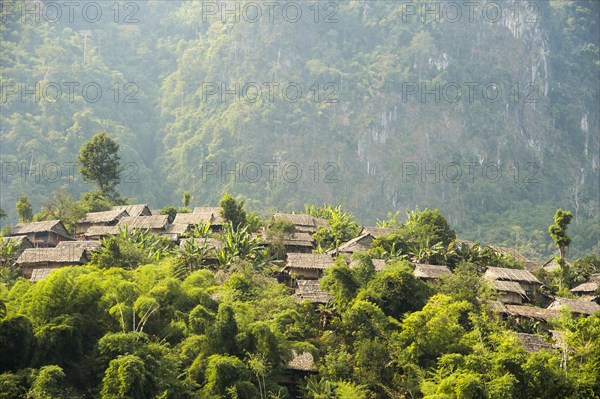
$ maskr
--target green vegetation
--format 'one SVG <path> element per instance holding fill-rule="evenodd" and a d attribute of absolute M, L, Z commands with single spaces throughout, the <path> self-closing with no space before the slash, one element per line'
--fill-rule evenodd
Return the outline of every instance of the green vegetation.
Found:
<path fill-rule="evenodd" d="M 563 261 L 566 253 L 566 249 L 571 243 L 572 239 L 567 235 L 566 230 L 568 225 L 571 221 L 573 217 L 572 212 L 566 212 L 561 209 L 556 211 L 554 218 L 554 225 L 549 226 L 548 230 L 558 249 L 561 261 Z"/>
<path fill-rule="evenodd" d="M 33 210 L 27 196 L 23 195 L 20 195 L 16 204 L 16 208 L 18 216 L 19 223 L 24 223 L 31 222 L 33 217 Z"/>
<path fill-rule="evenodd" d="M 600 271 L 600 169 L 599 0 L 497 0 L 503 18 L 491 23 L 494 8 L 462 8 L 459 22 L 429 15 L 409 15 L 403 1 L 300 2 L 304 16 L 294 24 L 283 18 L 278 6 L 272 22 L 264 5 L 260 24 L 204 12 L 212 5 L 203 0 L 100 2 L 102 18 L 93 24 L 79 18 L 81 6 L 75 6 L 76 22 L 69 21 L 70 8 L 61 3 L 62 17 L 55 21 L 28 15 L 26 9 L 49 7 L 49 2 L 14 1 L 0 9 L 1 104 L 0 111 L 0 220 L 5 224 L 60 219 L 72 234 L 81 216 L 137 200 L 152 204 L 171 220 L 195 205 L 220 205 L 224 226 L 218 233 L 205 224 L 192 227 L 183 246 L 148 231 L 122 229 L 104 240 L 85 266 L 59 268 L 36 283 L 22 278 L 12 266 L 21 249 L 13 241 L 0 241 L 0 399 L 158 398 L 168 399 L 600 399 L 600 312 L 585 318 L 563 310 L 548 326 L 560 334 L 559 346 L 527 352 L 519 332 L 550 338 L 543 323 L 500 319 L 489 302 L 499 297 L 482 275 L 489 266 L 522 269 L 526 261 L 487 243 L 514 248 L 532 260 L 548 260 L 558 250 L 558 270 L 534 272 L 546 285 L 530 299 L 542 302 L 544 295 L 575 296 L 570 290 Z M 318 221 L 315 253 L 333 253 L 360 233 L 362 224 L 391 229 L 376 238 L 368 251 L 337 258 L 318 283 L 327 303 L 298 301 L 281 270 L 285 256 L 284 240 L 297 233 L 294 225 L 260 218 L 275 211 L 303 210 Z M 414 276 L 414 262 L 447 266 L 453 273 L 432 284 Z M 245 84 L 264 81 L 262 95 L 254 103 L 243 96 Z M 303 357 L 315 360 L 311 370 L 290 369 L 289 363 Z M 281 88 L 295 84 L 303 93 L 295 102 Z M 252 9 L 257 3 L 244 1 L 229 8 Z M 87 85 L 99 87 L 103 95 L 94 99 Z M 423 0 L 416 8 L 445 5 Z M 298 166 L 299 180 L 294 180 L 289 165 Z M 51 97 L 58 85 L 63 95 L 55 102 Z"/>
<path fill-rule="evenodd" d="M 110 138 L 106 132 L 97 132 L 90 140 L 83 144 L 78 155 L 79 171 L 85 180 L 96 183 L 102 194 L 110 198 L 114 198 L 119 197 L 115 187 L 119 184 L 122 170 L 120 163 L 119 146 L 115 141 Z"/>
<path fill-rule="evenodd" d="M 178 210 L 173 206 L 166 206 L 161 210 L 160 214 L 163 215 L 168 215 L 168 222 L 171 223 L 173 222 L 178 212 Z"/>
<path fill-rule="evenodd" d="M 239 229 L 244 228 L 247 224 L 247 216 L 244 210 L 244 200 L 237 200 L 227 193 L 225 193 L 222 198 L 220 202 L 221 210 L 221 215 L 225 220 L 229 222 L 234 229 Z"/>
<path fill-rule="evenodd" d="M 580 319 L 565 311 L 551 326 L 565 337 L 562 349 L 549 348 L 528 353 L 515 333 L 531 328 L 498 319 L 488 306 L 494 294 L 481 275 L 490 261 L 505 266 L 513 262 L 478 244 L 455 249 L 455 234 L 441 212 L 416 209 L 403 222 L 394 216 L 392 235 L 375 240 L 372 251 L 353 254 L 353 268 L 341 256 L 326 271 L 319 284 L 333 299 L 326 305 L 294 301 L 289 288 L 271 277 L 280 268 L 259 239 L 250 237 L 247 226 L 232 227 L 233 216 L 226 224 L 223 234 L 212 233 L 206 225 L 197 226 L 189 235 L 196 238 L 180 249 L 165 237 L 147 232 L 123 229 L 115 236 L 104 240 L 89 265 L 59 268 L 37 284 L 4 272 L 0 273 L 0 391 L 5 398 L 223 398 L 379 399 L 401 397 L 429 399 L 449 398 L 582 399 L 600 395 L 597 367 L 600 356 L 600 313 Z M 413 276 L 411 262 L 420 259 L 421 253 L 436 250 L 454 272 L 432 285 Z M 600 261 L 594 255 L 574 261 L 561 275 L 549 276 L 549 290 L 561 290 L 557 282 L 571 288 L 600 270 Z M 353 216 L 327 204 L 313 214 L 346 221 L 331 229 L 331 236 L 352 238 L 357 232 Z M 297 353 L 314 356 L 314 373 L 284 383 L 293 372 L 285 366 Z M 263 221 L 273 236 L 294 234 L 293 224 Z M 220 239 L 224 244 L 213 262 L 202 239 Z M 387 266 L 376 273 L 372 258 L 373 254 L 389 254 Z M 240 213 L 243 202 L 226 196 L 224 202 Z M 6 261 L 17 248 L 4 244 L 0 258 Z M 387 247 L 403 248 L 401 255 Z M 416 245 L 421 251 L 408 250 Z"/>

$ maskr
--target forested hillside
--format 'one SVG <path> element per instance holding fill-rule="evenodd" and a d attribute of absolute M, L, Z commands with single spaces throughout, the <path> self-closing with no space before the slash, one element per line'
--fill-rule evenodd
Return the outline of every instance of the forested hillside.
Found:
<path fill-rule="evenodd" d="M 120 142 L 125 169 L 119 190 L 125 195 L 151 203 L 156 208 L 178 201 L 184 191 L 191 191 L 198 205 L 215 204 L 224 190 L 247 197 L 249 207 L 264 214 L 273 209 L 301 210 L 304 203 L 340 202 L 366 224 L 385 218 L 388 212 L 419 207 L 440 208 L 463 238 L 513 245 L 533 257 L 549 257 L 552 246 L 546 230 L 554 210 L 561 207 L 574 212 L 572 257 L 582 256 L 598 246 L 600 160 L 599 155 L 599 3 L 595 1 L 508 1 L 480 2 L 473 10 L 462 4 L 453 8 L 434 2 L 356 1 L 284 3 L 271 11 L 265 3 L 233 2 L 224 13 L 220 2 L 196 1 L 83 2 L 71 11 L 62 5 L 60 18 L 51 2 L 17 1 L 3 3 L 0 31 L 2 72 L 1 135 L 2 184 L 0 206 L 9 216 L 5 223 L 17 222 L 14 206 L 19 195 L 27 193 L 36 210 L 48 200 L 48 192 L 63 190 L 77 196 L 88 188 L 72 165 L 83 142 L 102 130 Z M 289 164 L 303 171 L 298 179 Z"/>

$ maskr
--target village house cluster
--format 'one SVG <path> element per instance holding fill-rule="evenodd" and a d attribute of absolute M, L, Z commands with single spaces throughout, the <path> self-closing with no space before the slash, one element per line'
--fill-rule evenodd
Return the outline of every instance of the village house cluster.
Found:
<path fill-rule="evenodd" d="M 16 224 L 8 236 L 2 238 L 2 246 L 11 241 L 19 248 L 19 255 L 14 265 L 25 278 L 35 282 L 47 277 L 55 268 L 82 265 L 90 262 L 92 253 L 101 246 L 101 239 L 117 234 L 121 228 L 145 230 L 166 237 L 183 247 L 191 239 L 208 248 L 204 258 L 207 263 L 216 262 L 216 253 L 224 247 L 223 241 L 215 237 L 201 238 L 188 238 L 188 233 L 195 225 L 204 224 L 209 226 L 211 232 L 217 234 L 223 231 L 224 222 L 219 207 L 197 207 L 190 213 L 178 213 L 171 223 L 167 215 L 163 215 L 143 204 L 112 207 L 109 211 L 89 213 L 76 224 L 74 237 L 70 234 L 61 221 L 57 220 Z M 295 233 L 278 237 L 270 236 L 265 229 L 253 234 L 266 245 L 280 244 L 285 252 L 285 262 L 277 276 L 278 280 L 291 288 L 295 299 L 299 301 L 307 300 L 316 304 L 326 304 L 332 300 L 331 295 L 320 288 L 320 279 L 328 268 L 333 267 L 336 258 L 343 257 L 351 269 L 358 264 L 351 259 L 352 254 L 369 250 L 377 237 L 391 234 L 393 230 L 376 227 L 363 227 L 359 235 L 327 253 L 313 253 L 317 245 L 313 236 L 319 228 L 328 226 L 328 221 L 305 214 L 292 214 L 274 213 L 271 221 L 281 221 L 295 226 Z M 491 245 L 496 252 L 509 254 L 525 265 L 524 269 L 488 267 L 483 277 L 497 293 L 497 298 L 492 304 L 492 309 L 504 318 L 512 320 L 517 323 L 534 323 L 543 329 L 550 330 L 548 321 L 559 316 L 559 311 L 566 306 L 576 315 L 586 316 L 600 310 L 600 298 L 595 294 L 600 286 L 600 274 L 594 274 L 584 283 L 570 290 L 578 299 L 551 297 L 544 293 L 543 284 L 531 271 L 540 267 L 550 272 L 560 266 L 553 260 L 543 266 L 526 258 L 512 249 Z M 415 277 L 435 285 L 439 279 L 453 272 L 446 266 L 415 263 L 413 273 Z M 535 295 L 545 295 L 546 307 L 535 306 L 532 302 Z M 386 261 L 382 259 L 373 259 L 373 264 L 377 273 L 385 267 Z M 523 336 L 524 340 L 534 346 L 543 343 L 530 341 L 535 338 Z M 473 244 L 464 240 L 457 240 L 456 245 Z"/>

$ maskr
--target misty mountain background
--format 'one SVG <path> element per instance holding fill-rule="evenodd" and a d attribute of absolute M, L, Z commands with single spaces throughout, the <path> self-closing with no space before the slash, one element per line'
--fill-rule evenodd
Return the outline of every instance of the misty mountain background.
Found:
<path fill-rule="evenodd" d="M 79 2 L 70 21 L 66 6 L 58 18 L 48 2 L 3 2 L 0 30 L 1 87 L 0 152 L 2 167 L 0 206 L 10 214 L 3 225 L 16 223 L 15 202 L 20 194 L 26 194 L 37 211 L 55 191 L 64 190 L 76 196 L 90 188 L 72 168 L 80 146 L 98 131 L 105 131 L 120 144 L 124 167 L 121 194 L 155 208 L 180 203 L 183 191 L 191 191 L 196 206 L 217 204 L 224 191 L 246 198 L 247 207 L 266 216 L 270 210 L 301 211 L 306 203 L 340 203 L 364 224 L 372 224 L 392 213 L 416 208 L 439 208 L 462 238 L 510 245 L 533 257 L 548 258 L 554 251 L 547 228 L 557 207 L 573 211 L 571 258 L 599 250 L 600 112 L 599 87 L 600 3 L 596 1 L 481 1 L 472 13 L 462 5 L 460 18 L 446 2 L 359 1 L 285 2 L 269 16 L 266 2 L 229 2 L 234 14 L 221 13 L 221 2 L 185 1 Z M 280 171 L 294 164 L 303 172 L 298 180 Z M 22 11 L 27 7 L 46 12 L 39 21 Z M 97 21 L 90 22 L 96 4 L 102 7 Z M 261 86 L 263 95 L 255 102 L 252 89 Z M 244 173 L 232 176 L 237 163 Z M 277 168 L 280 173 L 271 177 L 269 168 Z M 235 6 L 240 8 L 239 20 L 235 21 Z M 27 94 L 38 85 L 38 94 Z M 303 13 L 296 19 L 296 5 Z"/>

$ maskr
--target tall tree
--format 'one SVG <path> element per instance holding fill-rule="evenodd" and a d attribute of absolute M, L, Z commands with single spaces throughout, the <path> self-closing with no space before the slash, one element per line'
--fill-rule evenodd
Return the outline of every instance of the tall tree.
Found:
<path fill-rule="evenodd" d="M 0 209 L 0 219 L 3 219 L 7 217 L 7 215 L 5 211 L 1 208 Z"/>
<path fill-rule="evenodd" d="M 16 208 L 18 216 L 19 223 L 27 223 L 32 221 L 33 215 L 33 210 L 31 205 L 27 196 L 23 194 L 24 195 L 20 195 L 16 204 Z"/>
<path fill-rule="evenodd" d="M 222 198 L 220 202 L 221 210 L 221 214 L 225 220 L 229 221 L 235 230 L 246 225 L 246 214 L 243 208 L 244 206 L 244 201 L 242 200 L 237 201 L 234 197 L 227 193 L 225 193 Z"/>
<path fill-rule="evenodd" d="M 568 236 L 566 230 L 568 225 L 571 221 L 573 217 L 572 213 L 568 211 L 563 211 L 562 209 L 558 209 L 554 216 L 554 224 L 550 225 L 548 229 L 550 235 L 556 244 L 559 251 L 559 258 L 564 259 L 566 252 L 566 247 L 570 246 L 571 241 L 571 237 Z"/>
<path fill-rule="evenodd" d="M 79 170 L 86 181 L 93 182 L 97 184 L 102 193 L 112 198 L 118 197 L 116 190 L 116 186 L 120 181 L 120 177 L 122 170 L 120 163 L 119 148 L 119 144 L 110 138 L 106 132 L 98 132 L 88 141 L 81 147 L 78 157 L 79 166 Z"/>
<path fill-rule="evenodd" d="M 192 199 L 192 196 L 190 192 L 188 191 L 187 191 L 183 193 L 182 200 L 183 205 L 186 209 L 188 207 Z"/>

